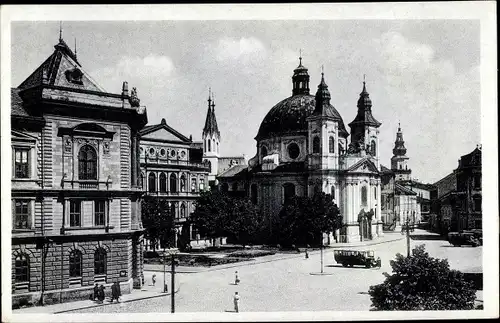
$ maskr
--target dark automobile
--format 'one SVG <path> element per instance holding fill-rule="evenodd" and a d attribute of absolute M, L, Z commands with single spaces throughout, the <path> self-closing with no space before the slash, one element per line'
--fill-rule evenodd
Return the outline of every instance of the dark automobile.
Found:
<path fill-rule="evenodd" d="M 366 268 L 375 267 L 381 268 L 381 261 L 380 257 L 375 258 L 374 251 L 365 251 L 343 250 L 334 250 L 334 258 L 336 262 L 341 264 L 345 267 L 352 267 L 355 265 L 365 266 Z"/>
<path fill-rule="evenodd" d="M 448 235 L 448 241 L 454 246 L 470 245 L 474 247 L 481 245 L 481 243 L 479 239 L 475 237 L 474 233 L 465 231 L 460 231 L 462 232 L 450 232 Z"/>
<path fill-rule="evenodd" d="M 479 245 L 483 245 L 483 237 L 482 230 L 480 229 L 473 229 L 469 230 L 466 230 L 460 231 L 464 233 L 469 233 L 473 234 L 474 238 L 475 238 L 479 241 Z"/>

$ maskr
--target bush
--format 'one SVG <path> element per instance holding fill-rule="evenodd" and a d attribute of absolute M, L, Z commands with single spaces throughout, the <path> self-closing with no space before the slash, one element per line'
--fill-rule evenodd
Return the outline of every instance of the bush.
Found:
<path fill-rule="evenodd" d="M 473 310 L 476 296 L 476 292 L 470 281 L 466 280 L 461 272 L 454 270 L 450 270 L 448 261 L 430 257 L 423 245 L 414 248 L 412 256 L 408 257 L 397 254 L 396 259 L 391 261 L 392 275 L 385 273 L 386 279 L 382 284 L 371 286 L 369 290 L 373 309 L 378 310 Z"/>
<path fill-rule="evenodd" d="M 276 253 L 275 252 L 267 250 L 243 250 L 241 251 L 236 251 L 229 254 L 230 258 L 231 257 L 252 258 L 270 255 L 274 255 Z"/>

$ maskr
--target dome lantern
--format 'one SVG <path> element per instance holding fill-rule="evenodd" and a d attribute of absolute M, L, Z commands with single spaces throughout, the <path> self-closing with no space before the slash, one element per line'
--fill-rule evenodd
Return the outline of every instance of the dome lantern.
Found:
<path fill-rule="evenodd" d="M 299 66 L 294 70 L 294 74 L 292 78 L 293 88 L 292 95 L 309 95 L 310 92 L 309 87 L 309 80 L 308 69 L 302 65 L 302 58 L 300 55 L 299 60 Z"/>

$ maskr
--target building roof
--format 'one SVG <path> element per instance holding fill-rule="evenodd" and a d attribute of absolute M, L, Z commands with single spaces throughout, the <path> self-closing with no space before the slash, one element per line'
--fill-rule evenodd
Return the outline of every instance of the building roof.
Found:
<path fill-rule="evenodd" d="M 248 173 L 248 166 L 246 165 L 235 165 L 218 175 L 216 176 L 222 178 L 238 177 L 243 176 Z"/>
<path fill-rule="evenodd" d="M 166 125 L 166 120 L 162 117 L 161 123 L 152 125 L 145 126 L 144 128 L 139 131 L 140 136 L 144 136 L 153 132 L 163 129 L 167 130 L 168 132 L 172 134 L 180 140 L 178 141 L 188 142 L 192 142 L 192 139 L 188 138 L 168 125 L 167 123 Z"/>
<path fill-rule="evenodd" d="M 471 153 L 461 156 L 459 163 L 459 167 L 457 168 L 476 167 L 481 166 L 482 162 L 482 152 L 480 146 L 477 146 Z"/>
<path fill-rule="evenodd" d="M 294 134 L 298 132 L 307 132 L 308 128 L 307 118 L 312 115 L 315 110 L 316 102 L 315 96 L 304 94 L 299 94 L 287 98 L 276 104 L 266 115 L 261 124 L 255 139 L 266 138 L 289 134 Z M 328 103 L 323 108 L 325 115 L 339 121 L 339 129 L 341 137 L 347 137 L 348 133 L 343 122 L 342 118 L 337 110 L 332 105 Z"/>
<path fill-rule="evenodd" d="M 397 183 L 395 183 L 394 186 L 395 191 L 396 191 L 403 194 L 404 195 L 417 195 L 417 193 Z"/>
<path fill-rule="evenodd" d="M 28 116 L 30 115 L 27 110 L 23 107 L 23 102 L 20 96 L 19 97 L 19 92 L 20 90 L 16 88 L 11 88 L 11 114 L 15 116 Z"/>
<path fill-rule="evenodd" d="M 384 165 L 380 165 L 381 169 L 381 173 L 393 173 L 393 171 L 385 166 Z"/>

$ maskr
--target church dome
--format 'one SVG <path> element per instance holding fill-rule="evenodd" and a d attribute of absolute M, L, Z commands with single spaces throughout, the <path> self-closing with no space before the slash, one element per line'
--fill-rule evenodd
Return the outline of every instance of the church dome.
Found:
<path fill-rule="evenodd" d="M 300 95 L 294 95 L 283 100 L 277 104 L 270 110 L 261 123 L 258 133 L 255 139 L 257 140 L 290 134 L 307 133 L 308 129 L 307 117 L 311 116 L 315 109 L 316 100 L 314 95 L 298 94 Z M 328 104 L 325 108 L 326 115 L 338 120 L 339 124 L 339 135 L 346 138 L 348 134 L 343 121 L 339 113 L 332 105 Z"/>

